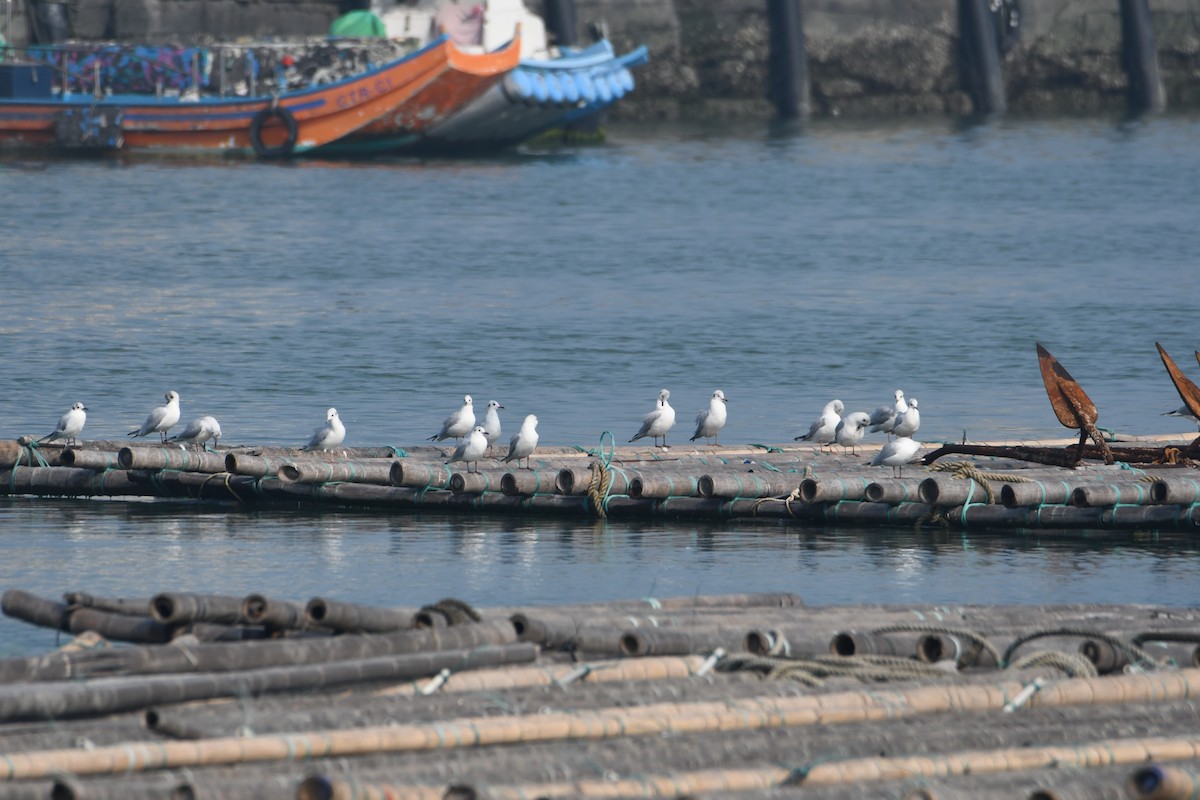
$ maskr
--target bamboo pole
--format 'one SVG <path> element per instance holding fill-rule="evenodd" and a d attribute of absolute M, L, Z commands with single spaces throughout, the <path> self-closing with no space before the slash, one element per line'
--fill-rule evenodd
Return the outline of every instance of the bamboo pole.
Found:
<path fill-rule="evenodd" d="M 1138 768 L 1131 774 L 1126 783 L 1126 789 L 1129 797 L 1138 800 L 1190 800 L 1200 796 L 1200 774 L 1189 770 L 1155 764 Z"/>
<path fill-rule="evenodd" d="M 100 471 L 116 469 L 121 469 L 120 458 L 120 451 L 108 451 L 72 448 L 68 447 L 63 449 L 58 459 L 58 465 L 77 468 L 91 469 Z"/>
<path fill-rule="evenodd" d="M 745 698 L 716 703 L 664 703 L 561 713 L 463 718 L 430 724 L 391 725 L 296 734 L 207 740 L 195 742 L 128 743 L 85 751 L 74 749 L 10 753 L 0 761 L 0 780 L 36 779 L 66 771 L 76 775 L 111 774 L 177 767 L 288 760 L 300 753 L 326 757 L 486 746 L 527 742 L 582 740 L 714 731 L 754 730 L 892 719 L 934 713 L 998 710 L 1027 688 L 1016 680 L 987 685 L 930 686 L 905 690 L 845 692 L 802 696 Z M 1042 686 L 1025 704 L 1031 707 L 1159 702 L 1188 699 L 1200 691 L 1200 670 L 1183 670 L 1171 673 L 1151 673 L 1113 677 L 1066 679 Z M 1120 764 L 1109 756 L 1121 743 L 1106 743 L 1106 748 L 1019 748 L 998 758 L 934 757 L 941 774 L 960 774 L 964 766 L 984 773 L 999 768 L 1034 769 L 1053 757 L 1065 763 Z M 920 775 L 921 759 L 875 759 L 816 765 L 808 773 L 805 785 L 820 785 L 839 781 L 895 779 Z M 1126 753 L 1137 760 L 1200 758 L 1200 738 L 1176 740 L 1141 740 Z"/>
<path fill-rule="evenodd" d="M 400 462 L 394 459 L 380 459 L 372 461 L 359 461 L 325 462 L 309 460 L 298 460 L 285 464 L 278 469 L 276 475 L 280 480 L 289 483 L 309 483 L 352 482 L 382 485 L 391 485 L 391 475 L 392 465 Z"/>
<path fill-rule="evenodd" d="M 121 467 L 127 469 L 161 470 L 166 469 L 205 473 L 220 473 L 226 471 L 226 456 L 221 453 L 177 447 L 139 447 L 123 447 L 118 454 L 118 460 Z"/>
<path fill-rule="evenodd" d="M 553 471 L 541 469 L 518 470 L 506 472 L 501 478 L 500 488 L 503 494 L 511 496 L 529 496 L 541 494 L 552 494 L 556 492 L 556 480 L 558 476 L 558 469 Z"/>
<path fill-rule="evenodd" d="M 305 604 L 268 598 L 260 594 L 251 594 L 242 599 L 240 611 L 241 616 L 248 624 L 260 625 L 273 630 L 307 630 L 314 627 L 310 622 L 306 614 L 307 608 Z"/>
<path fill-rule="evenodd" d="M 1189 505 L 1200 503 L 1200 481 L 1191 478 L 1181 477 L 1164 477 L 1156 480 L 1151 487 L 1151 497 L 1153 502 L 1167 504 Z"/>
<path fill-rule="evenodd" d="M 586 494 L 591 478 L 591 470 L 587 465 L 565 467 L 558 472 L 555 483 L 558 494 L 570 496 Z"/>
<path fill-rule="evenodd" d="M 450 481 L 453 471 L 443 463 L 431 463 L 402 459 L 395 462 L 391 468 L 390 481 L 393 486 L 423 489 L 427 488 L 438 489 L 449 489 Z"/>
<path fill-rule="evenodd" d="M 196 622 L 205 622 L 230 625 L 238 624 L 244 621 L 242 614 L 242 599 L 237 597 L 174 592 L 162 592 L 153 597 L 150 604 L 151 616 L 160 623 L 175 625 Z"/>
<path fill-rule="evenodd" d="M 191 646 L 173 644 L 73 653 L 54 653 L 34 658 L 0 660 L 0 682 L 48 681 L 102 674 L 124 674 L 217 672 L 270 667 L 290 664 L 338 661 L 439 650 L 460 649 L 490 644 L 505 644 L 516 640 L 515 631 L 507 620 L 456 626 L 443 630 L 412 630 L 381 634 L 279 639 L 251 642 L 207 643 Z"/>
<path fill-rule="evenodd" d="M 359 633 L 370 633 L 391 632 L 411 629 L 416 608 L 380 608 L 336 601 L 320 597 L 310 599 L 305 608 L 305 617 L 310 624 L 340 632 Z"/>
<path fill-rule="evenodd" d="M 803 475 L 796 473 L 767 473 L 748 474 L 728 473 L 710 473 L 701 476 L 698 481 L 699 496 L 706 498 L 732 499 L 771 497 L 790 494 L 798 488 Z"/>
<path fill-rule="evenodd" d="M 457 671 L 508 663 L 528 663 L 537 659 L 538 647 L 530 643 L 511 643 L 500 645 L 485 645 L 469 649 L 450 649 L 345 660 L 190 675 L 148 675 L 4 687 L 0 687 L 0 722 L 12 722 L 90 717 L 145 709 L 154 706 L 228 697 L 251 697 L 274 692 L 308 691 L 371 682 L 405 680 L 435 675 L 445 669 Z"/>
<path fill-rule="evenodd" d="M 989 501 L 987 491 L 973 479 L 966 480 L 942 474 L 929 477 L 919 483 L 916 498 L 921 502 L 934 506 L 960 506 L 966 503 L 983 503 L 994 502 L 999 500 Z"/>
<path fill-rule="evenodd" d="M 172 640 L 174 628 L 147 617 L 139 617 L 112 613 L 90 608 L 78 608 L 70 611 L 67 620 L 68 631 L 78 634 L 91 630 L 107 639 L 142 644 L 161 644 Z"/>
<path fill-rule="evenodd" d="M 806 503 L 852 501 L 863 500 L 867 487 L 876 481 L 872 478 L 864 476 L 857 478 L 852 477 L 838 478 L 806 478 L 800 482 L 799 488 L 801 500 Z"/>
<path fill-rule="evenodd" d="M 911 503 L 919 500 L 919 488 L 921 481 L 917 480 L 891 479 L 880 479 L 872 482 L 864 489 L 863 498 L 866 502 L 890 505 L 897 505 L 903 503 Z"/>
<path fill-rule="evenodd" d="M 1003 483 L 1000 488 L 1000 499 L 1002 504 L 1009 508 L 1028 506 L 1057 505 L 1065 505 L 1079 482 L 1063 480 L 1036 480 L 1030 483 Z"/>
<path fill-rule="evenodd" d="M 280 468 L 293 463 L 297 455 L 295 451 L 285 455 L 265 456 L 239 452 L 230 452 L 225 455 L 225 470 L 231 474 L 255 477 L 275 477 Z"/>
<path fill-rule="evenodd" d="M 1133 481 L 1127 484 L 1091 484 L 1078 486 L 1073 489 L 1069 499 L 1070 505 L 1086 507 L 1110 507 L 1118 505 L 1147 505 L 1151 500 L 1151 484 Z"/>
<path fill-rule="evenodd" d="M 644 628 L 625 631 L 619 641 L 621 653 L 628 656 L 639 657 L 651 655 L 681 655 L 709 653 L 719 648 L 737 652 L 743 645 L 743 632 L 728 629 L 712 628 L 701 630 L 689 629 Z"/>
<path fill-rule="evenodd" d="M 136 616 L 150 616 L 150 598 L 114 598 L 98 597 L 85 592 L 75 591 L 64 593 L 64 601 L 70 606 L 91 608 L 112 613 Z"/>
<path fill-rule="evenodd" d="M 6 615 L 39 626 L 66 631 L 71 608 L 65 604 L 42 598 L 20 589 L 8 589 L 0 597 L 0 609 Z"/>
<path fill-rule="evenodd" d="M 475 472 L 466 472 L 456 471 L 451 476 L 449 486 L 450 491 L 457 495 L 465 494 L 476 495 L 486 492 L 499 492 L 502 479 L 505 473 L 497 470 L 483 470 Z"/>
<path fill-rule="evenodd" d="M 636 498 L 652 498 L 659 499 L 675 496 L 699 496 L 698 478 L 691 475 L 676 475 L 665 473 L 654 475 L 643 473 L 631 481 L 629 487 L 630 496 Z"/>
<path fill-rule="evenodd" d="M 95 496 L 123 496 L 143 494 L 140 486 L 132 480 L 129 472 L 117 470 L 99 472 L 89 469 L 58 467 L 14 467 L 0 473 L 0 495 L 13 495 L 30 494 L 34 495 Z"/>

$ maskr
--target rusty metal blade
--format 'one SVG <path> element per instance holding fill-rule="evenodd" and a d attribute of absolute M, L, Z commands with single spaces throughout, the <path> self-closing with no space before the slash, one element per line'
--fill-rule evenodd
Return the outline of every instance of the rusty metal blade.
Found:
<path fill-rule="evenodd" d="M 1094 425 L 1098 417 L 1098 413 L 1094 404 L 1083 389 L 1051 354 L 1041 345 L 1037 343 L 1037 349 L 1041 374 L 1053 409 L 1060 423 L 1069 428 L 1078 429 L 1086 424 Z"/>
<path fill-rule="evenodd" d="M 1169 374 L 1184 404 L 1195 416 L 1200 417 L 1200 388 L 1185 376 L 1161 345 L 1156 342 L 1156 347 Z M 1200 354 L 1196 354 L 1199 361 Z"/>

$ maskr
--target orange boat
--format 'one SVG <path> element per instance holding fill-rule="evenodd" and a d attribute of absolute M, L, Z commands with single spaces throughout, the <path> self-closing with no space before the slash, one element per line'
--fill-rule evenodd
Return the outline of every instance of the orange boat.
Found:
<path fill-rule="evenodd" d="M 401 109 L 415 97 L 429 91 L 434 80 L 451 72 L 462 59 L 490 58 L 467 56 L 443 35 L 418 51 L 334 83 L 255 97 L 158 96 L 143 94 L 105 94 L 101 87 L 88 94 L 51 91 L 52 67 L 44 63 L 0 63 L 0 144 L 67 150 L 183 151 L 257 155 L 264 158 L 293 156 L 326 146 L 379 121 L 391 125 L 414 118 Z M 445 91 L 449 103 L 458 89 Z"/>
<path fill-rule="evenodd" d="M 407 147 L 418 141 L 427 130 L 459 112 L 484 94 L 517 66 L 521 57 L 520 27 L 513 39 L 495 51 L 486 53 L 472 53 L 453 47 L 450 55 L 436 75 L 393 111 L 367 124 L 347 137 L 321 149 L 318 154 L 364 154 L 383 153 Z"/>

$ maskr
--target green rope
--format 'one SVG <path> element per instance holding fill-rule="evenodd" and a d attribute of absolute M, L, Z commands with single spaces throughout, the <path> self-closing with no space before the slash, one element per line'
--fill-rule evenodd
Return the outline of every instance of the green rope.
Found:
<path fill-rule="evenodd" d="M 408 453 L 402 448 L 397 447 L 388 445 L 388 448 L 392 453 L 394 457 L 399 458 L 404 458 L 408 457 Z"/>
<path fill-rule="evenodd" d="M 783 471 L 771 463 L 763 461 L 760 461 L 758 465 L 769 471 L 779 473 Z"/>
<path fill-rule="evenodd" d="M 784 453 L 783 449 L 778 447 L 759 443 L 748 443 L 748 446 L 764 449 L 768 453 Z"/>

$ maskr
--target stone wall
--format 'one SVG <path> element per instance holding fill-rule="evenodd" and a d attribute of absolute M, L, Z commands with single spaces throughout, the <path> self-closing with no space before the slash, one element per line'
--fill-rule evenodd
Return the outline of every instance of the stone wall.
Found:
<path fill-rule="evenodd" d="M 924 113 L 965 113 L 971 107 L 961 70 L 956 0 L 806 0 L 804 12 L 814 115 L 855 116 Z M 766 93 L 769 35 L 765 0 L 576 0 L 580 22 L 604 21 L 618 50 L 645 43 L 651 51 L 651 64 L 637 71 L 638 89 L 614 110 L 619 117 L 648 119 L 769 117 L 773 112 Z M 1121 64 L 1119 0 L 1020 0 L 1020 40 L 1003 60 L 1009 110 L 1019 112 L 1116 110 L 1125 106 L 1126 79 Z M 339 10 L 336 0 L 69 0 L 72 35 L 78 38 L 225 40 L 249 37 L 323 35 Z M 1200 0 L 1150 0 L 1169 108 L 1200 106 Z M 20 41 L 26 29 L 25 4 L 17 1 L 13 40 Z M 541 12 L 541 0 L 526 0 L 532 9 Z"/>

